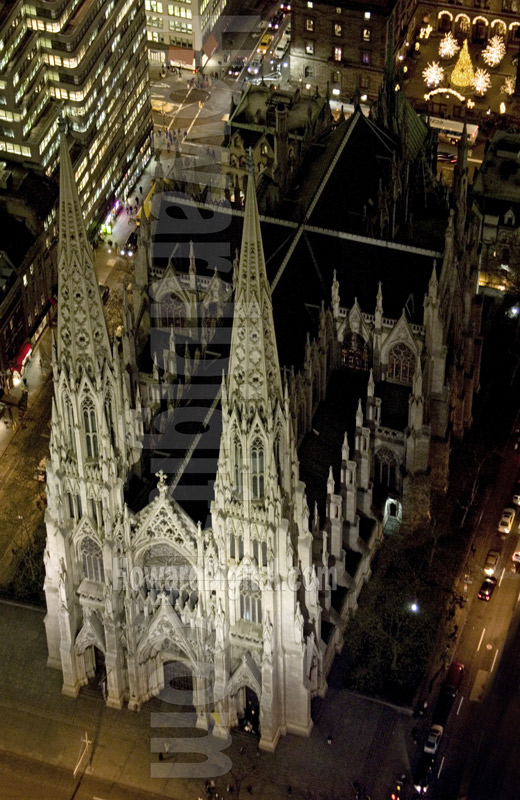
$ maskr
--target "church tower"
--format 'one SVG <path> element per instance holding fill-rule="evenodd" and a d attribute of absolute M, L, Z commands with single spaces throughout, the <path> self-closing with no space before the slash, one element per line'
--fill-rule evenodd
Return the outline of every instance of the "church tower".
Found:
<path fill-rule="evenodd" d="M 115 612 L 116 601 L 112 580 L 113 557 L 117 548 L 116 530 L 124 518 L 123 489 L 132 466 L 140 456 L 140 424 L 130 406 L 130 390 L 128 375 L 121 362 L 117 343 L 110 343 L 90 245 L 88 240 L 67 143 L 65 121 L 60 119 L 60 183 L 58 273 L 58 331 L 52 354 L 54 391 L 49 460 L 47 466 L 47 542 L 45 554 L 47 615 L 45 619 L 50 665 L 63 670 L 63 693 L 75 696 L 104 660 L 108 680 L 106 691 L 108 705 L 121 708 L 123 700 L 122 666 L 117 655 Z"/>
<path fill-rule="evenodd" d="M 222 432 L 212 514 L 213 533 L 227 563 L 227 591 L 220 591 L 217 602 L 230 623 L 229 646 L 215 652 L 215 698 L 222 697 L 216 708 L 231 726 L 242 709 L 238 686 L 252 688 L 259 697 L 261 748 L 273 750 L 280 735 L 289 732 L 306 735 L 311 731 L 310 698 L 321 686 L 321 621 L 316 574 L 312 565 L 312 544 L 304 484 L 299 479 L 299 468 L 291 421 L 288 392 L 282 388 L 269 284 L 267 279 L 253 173 L 250 159 L 241 250 L 235 285 L 235 299 L 229 370 L 222 384 Z"/>

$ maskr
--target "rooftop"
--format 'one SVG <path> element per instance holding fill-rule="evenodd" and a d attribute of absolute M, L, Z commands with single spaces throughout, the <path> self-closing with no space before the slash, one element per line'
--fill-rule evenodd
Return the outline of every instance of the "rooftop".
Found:
<path fill-rule="evenodd" d="M 497 131 L 484 157 L 480 170 L 476 173 L 473 185 L 474 194 L 490 199 L 509 202 L 520 202 L 520 134 L 514 134 L 503 131 Z"/>
<path fill-rule="evenodd" d="M 299 89 L 294 91 L 286 90 L 275 90 L 272 86 L 260 85 L 249 85 L 247 89 L 242 95 L 238 105 L 231 117 L 229 123 L 231 127 L 240 127 L 244 125 L 258 126 L 263 132 L 265 127 L 275 129 L 275 109 L 278 105 L 288 108 L 287 130 L 302 136 L 310 113 L 311 120 L 320 113 L 327 102 L 326 98 L 314 95 L 310 96 L 301 93 Z"/>

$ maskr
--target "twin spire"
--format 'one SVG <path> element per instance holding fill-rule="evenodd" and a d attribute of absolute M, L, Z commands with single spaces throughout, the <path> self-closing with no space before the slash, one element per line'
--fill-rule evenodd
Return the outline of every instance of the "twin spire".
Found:
<path fill-rule="evenodd" d="M 58 359 L 65 357 L 76 365 L 89 361 L 94 369 L 99 360 L 110 356 L 111 350 L 103 307 L 95 271 L 92 250 L 88 238 L 67 143 L 65 122 L 61 116 L 59 121 L 60 139 L 59 243 L 58 248 Z"/>
<path fill-rule="evenodd" d="M 252 400 L 263 403 L 266 410 L 274 399 L 282 400 L 282 388 L 273 317 L 270 286 L 267 278 L 253 172 L 250 158 L 241 249 L 236 282 L 234 316 L 229 367 L 229 397 L 246 403 Z"/>

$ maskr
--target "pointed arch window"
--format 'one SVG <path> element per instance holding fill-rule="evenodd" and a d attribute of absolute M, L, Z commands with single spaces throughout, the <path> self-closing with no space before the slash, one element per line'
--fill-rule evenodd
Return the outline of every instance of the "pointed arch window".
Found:
<path fill-rule="evenodd" d="M 242 448 L 240 442 L 235 438 L 234 445 L 234 455 L 233 459 L 234 469 L 234 473 L 233 477 L 234 483 L 234 488 L 238 493 L 242 493 Z"/>
<path fill-rule="evenodd" d="M 390 350 L 388 364 L 388 378 L 397 382 L 405 384 L 411 384 L 415 369 L 415 356 L 410 347 L 402 343 L 398 343 Z"/>
<path fill-rule="evenodd" d="M 386 488 L 391 491 L 396 491 L 397 487 L 397 460 L 393 452 L 389 449 L 383 447 L 378 450 L 375 455 L 375 482 L 381 486 Z"/>
<path fill-rule="evenodd" d="M 264 541 L 261 546 L 262 558 L 262 565 L 263 567 L 267 567 L 267 543 Z"/>
<path fill-rule="evenodd" d="M 254 539 L 253 542 L 253 559 L 258 566 L 259 562 L 259 545 L 258 540 Z"/>
<path fill-rule="evenodd" d="M 240 585 L 240 618 L 251 622 L 258 623 L 262 623 L 262 609 L 261 592 L 259 586 L 253 581 L 248 579 L 242 581 Z"/>
<path fill-rule="evenodd" d="M 242 560 L 244 556 L 244 543 L 243 536 L 239 536 L 238 539 L 238 554 L 239 560 Z"/>
<path fill-rule="evenodd" d="M 82 407 L 84 428 L 87 452 L 87 458 L 98 457 L 98 433 L 96 413 L 92 400 L 88 397 L 84 402 Z"/>
<path fill-rule="evenodd" d="M 89 580 L 99 582 L 104 582 L 104 570 L 102 552 L 100 546 L 90 537 L 86 537 L 82 540 L 81 547 L 81 551 L 83 571 L 84 577 Z"/>
<path fill-rule="evenodd" d="M 235 559 L 236 555 L 236 548 L 235 537 L 232 533 L 230 536 L 230 557 L 231 559 Z"/>
<path fill-rule="evenodd" d="M 76 450 L 75 446 L 74 423 L 72 403 L 69 397 L 66 397 L 64 405 L 65 405 L 66 434 L 67 438 L 67 442 L 72 452 L 75 454 Z"/>
<path fill-rule="evenodd" d="M 107 423 L 109 430 L 112 444 L 115 445 L 115 429 L 112 396 L 110 391 L 107 391 L 104 404 L 105 408 L 105 412 Z"/>
<path fill-rule="evenodd" d="M 265 479 L 264 470 L 264 448 L 261 440 L 255 439 L 252 446 L 251 453 L 252 499 L 262 499 L 264 496 L 264 483 Z"/>

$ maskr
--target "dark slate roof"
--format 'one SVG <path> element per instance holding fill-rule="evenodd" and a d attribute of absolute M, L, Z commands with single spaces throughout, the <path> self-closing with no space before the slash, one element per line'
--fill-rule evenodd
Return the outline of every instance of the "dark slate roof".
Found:
<path fill-rule="evenodd" d="M 316 501 L 321 525 L 325 522 L 326 486 L 330 466 L 332 466 L 336 492 L 339 488 L 341 457 L 341 449 L 345 431 L 347 432 L 350 451 L 352 456 L 355 440 L 355 421 L 358 399 L 361 398 L 363 409 L 366 405 L 366 397 L 368 378 L 368 373 L 358 373 L 344 370 L 334 372 L 331 376 L 326 399 L 320 403 L 313 419 L 312 425 L 317 434 L 312 431 L 306 435 L 299 449 L 300 469 L 300 477 L 306 483 L 308 507 L 312 518 Z"/>
<path fill-rule="evenodd" d="M 412 160 L 417 156 L 429 133 L 428 127 L 426 123 L 415 110 L 406 95 L 404 91 L 399 91 L 396 96 L 396 107 L 398 120 L 401 128 L 404 120 L 407 127 L 408 145 L 408 151 Z"/>
<path fill-rule="evenodd" d="M 389 136 L 380 130 L 360 112 L 356 112 L 352 121 L 342 136 L 343 149 L 333 169 L 326 186 L 308 220 L 309 224 L 341 231 L 361 232 L 361 216 L 364 205 L 377 204 L 380 179 L 387 184 L 391 164 L 392 154 L 397 147 Z M 332 135 L 331 144 L 333 151 L 338 149 L 335 139 Z M 330 153 L 328 161 L 334 154 Z"/>
<path fill-rule="evenodd" d="M 319 306 L 322 299 L 329 305 L 334 269 L 340 286 L 340 300 L 342 305 L 351 307 L 357 297 L 362 312 L 374 313 L 379 280 L 382 284 L 384 316 L 396 319 L 400 317 L 406 303 L 409 317 L 412 323 L 422 324 L 424 295 L 427 291 L 435 259 L 431 255 L 385 246 L 373 240 L 358 241 L 314 232 L 306 232 L 301 237 L 273 294 L 273 300 L 276 305 L 278 292 L 284 284 L 294 286 L 295 295 Z"/>

